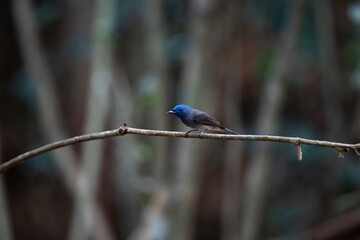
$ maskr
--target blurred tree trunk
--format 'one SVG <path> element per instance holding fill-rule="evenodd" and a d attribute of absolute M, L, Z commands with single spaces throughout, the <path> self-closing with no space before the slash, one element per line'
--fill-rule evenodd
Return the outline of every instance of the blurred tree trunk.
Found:
<path fill-rule="evenodd" d="M 166 239 L 165 236 L 167 229 L 163 229 L 166 228 L 166 222 L 164 225 L 164 220 L 163 213 L 166 203 L 167 204 L 169 193 L 168 189 L 158 187 L 151 198 L 149 203 L 143 211 L 143 215 L 141 221 L 136 229 L 132 233 L 128 239 L 129 240 L 143 240 L 148 239 L 155 240 L 162 240 Z"/>
<path fill-rule="evenodd" d="M 142 77 L 141 81 L 146 81 L 146 84 L 156 86 L 147 93 L 155 100 L 155 104 L 143 110 L 142 115 L 146 117 L 149 123 L 151 123 L 150 128 L 159 129 L 168 129 L 168 119 L 165 114 L 168 107 L 169 97 L 169 81 L 167 73 L 166 54 L 165 40 L 166 32 L 166 26 L 163 17 L 163 1 L 158 0 L 143 1 L 144 19 L 144 27 L 143 27 L 145 39 L 145 72 Z M 156 138 L 155 141 L 156 152 L 155 157 L 156 161 L 155 164 L 156 167 L 155 172 L 157 179 L 155 189 L 147 206 L 144 207 L 144 213 L 138 226 L 133 232 L 130 239 L 142 239 L 140 240 L 164 238 L 163 234 L 159 234 L 156 229 L 161 223 L 158 221 L 163 221 L 163 210 L 167 202 L 169 191 L 166 180 L 167 174 L 167 158 L 169 141 L 164 138 Z"/>
<path fill-rule="evenodd" d="M 227 7 L 225 25 L 228 26 L 227 33 L 224 41 L 226 53 L 222 62 L 225 62 L 224 77 L 225 81 L 224 106 L 226 119 L 231 129 L 235 129 L 239 133 L 243 132 L 243 129 L 241 117 L 241 72 L 240 65 L 241 67 L 240 56 L 240 42 L 238 28 L 236 24 L 236 19 L 242 18 L 236 15 L 236 12 L 239 8 L 238 3 L 233 2 L 229 2 Z M 239 217 L 241 201 L 240 195 L 241 193 L 240 185 L 241 179 L 241 168 L 243 148 L 244 144 L 242 142 L 232 141 L 227 141 L 225 152 L 223 178 L 223 195 L 221 206 L 221 240 L 234 240 L 239 238 L 240 231 L 239 230 L 240 224 Z"/>
<path fill-rule="evenodd" d="M 43 134 L 50 142 L 67 138 L 67 136 L 59 109 L 59 105 L 54 83 L 55 82 L 51 74 L 45 64 L 45 59 L 38 35 L 39 31 L 33 8 L 31 6 L 29 0 L 13 0 L 14 19 L 17 26 L 18 34 L 18 39 L 21 51 L 23 56 L 25 67 L 33 82 L 36 88 L 39 107 L 38 116 L 41 125 L 40 129 L 43 130 Z M 60 169 L 65 186 L 69 189 L 69 191 L 74 193 L 76 189 L 74 184 L 76 177 L 76 157 L 73 148 L 69 147 L 54 151 L 55 158 L 56 162 Z M 96 228 L 100 234 L 104 233 L 104 236 L 108 235 L 104 216 L 98 205 L 95 209 L 97 213 L 99 223 Z"/>
<path fill-rule="evenodd" d="M 7 210 L 8 210 L 6 198 L 6 193 L 3 180 L 4 180 L 4 175 L 0 175 L 0 239 L 9 240 L 13 240 L 10 217 Z M 0 138 L 0 163 L 2 163 L 2 143 Z"/>
<path fill-rule="evenodd" d="M 113 146 L 112 149 L 112 154 L 115 159 L 115 167 L 111 173 L 114 177 L 116 192 L 116 200 L 118 208 L 119 224 L 118 228 L 121 232 L 121 237 L 128 237 L 135 227 L 139 217 L 136 191 L 137 185 L 140 181 L 140 177 L 136 173 L 137 161 L 135 154 L 135 136 L 128 136 L 125 142 L 123 139 L 117 138 L 112 139 Z M 112 90 L 113 100 L 111 105 L 112 107 L 112 126 L 119 126 L 130 121 L 133 117 L 134 103 L 134 98 L 130 84 L 123 68 L 117 65 L 114 69 L 114 79 L 119 81 L 112 81 Z"/>
<path fill-rule="evenodd" d="M 0 239 L 4 239 L 9 240 L 13 239 L 12 235 L 12 231 L 10 227 L 11 226 L 10 223 L 11 223 L 7 209 L 6 194 L 3 181 L 3 175 L 1 175 L 0 178 Z"/>
<path fill-rule="evenodd" d="M 113 25 L 115 4 L 114 0 L 103 1 L 97 1 L 95 18 L 93 31 L 94 43 L 92 61 L 92 71 L 89 89 L 89 96 L 87 104 L 87 111 L 85 121 L 85 133 L 104 130 L 107 113 L 109 103 L 110 87 L 112 80 L 112 72 L 111 72 L 113 52 Z M 86 144 L 82 145 L 82 159 L 76 183 L 76 188 L 73 215 L 70 224 L 70 229 L 68 239 L 88 239 L 93 236 L 96 239 L 109 239 L 114 238 L 110 235 L 99 235 L 99 231 L 94 231 L 98 217 L 93 210 L 96 203 L 96 191 L 99 184 L 99 175 L 101 166 L 103 153 L 103 141 L 94 141 Z"/>
<path fill-rule="evenodd" d="M 341 107 L 342 93 L 341 76 L 338 61 L 334 28 L 334 21 L 333 16 L 332 1 L 320 0 L 314 2 L 315 6 L 315 13 L 319 47 L 321 55 L 320 63 L 322 72 L 322 83 L 324 111 L 324 116 L 327 131 L 332 139 L 347 140 L 339 138 L 345 134 L 343 134 L 344 126 L 344 120 Z"/>
<path fill-rule="evenodd" d="M 188 28 L 193 41 L 190 56 L 185 63 L 182 79 L 180 83 L 179 90 L 182 96 L 179 102 L 187 104 L 207 111 L 204 107 L 211 107 L 215 100 L 207 94 L 212 83 L 211 64 L 208 60 L 205 44 L 210 32 L 207 20 L 208 15 L 212 9 L 213 5 L 213 1 L 203 1 L 198 0 L 190 2 L 190 18 Z M 196 197 L 199 183 L 199 171 L 201 164 L 201 158 L 208 143 L 202 142 L 201 147 L 198 141 L 177 140 L 176 148 L 175 169 L 176 173 L 172 189 L 175 191 L 174 194 L 179 197 L 172 203 L 170 221 L 170 233 L 168 239 L 174 240 L 191 239 L 193 235 Z M 185 127 L 179 122 L 177 130 Z M 210 115 L 213 112 L 209 111 Z"/>
<path fill-rule="evenodd" d="M 93 22 L 94 4 L 95 1 L 81 0 L 66 0 L 61 3 L 64 9 L 62 9 L 66 14 L 62 21 L 61 27 L 61 33 L 63 37 L 60 42 L 58 57 L 52 61 L 58 62 L 55 66 L 56 75 L 59 83 L 58 86 L 61 92 L 61 107 L 64 113 L 73 116 L 70 118 L 65 118 L 64 121 L 70 130 L 70 134 L 81 134 L 86 108 L 82 107 L 86 104 L 88 82 L 90 72 L 91 50 L 92 41 L 91 34 L 91 27 Z"/>
<path fill-rule="evenodd" d="M 158 129 L 168 129 L 168 119 L 165 114 L 168 107 L 169 97 L 169 81 L 167 77 L 166 52 L 165 41 L 165 35 L 166 31 L 163 16 L 164 11 L 162 5 L 164 1 L 158 0 L 146 0 L 144 5 L 145 13 L 145 25 L 144 29 L 146 42 L 145 41 L 146 57 L 147 61 L 145 62 L 147 74 L 156 82 L 156 105 L 152 112 L 153 114 L 152 118 L 153 128 Z M 166 169 L 164 169 L 166 162 L 168 140 L 164 138 L 156 138 L 156 143 L 157 175 L 160 185 L 164 184 L 164 178 L 166 174 Z"/>
<path fill-rule="evenodd" d="M 287 27 L 284 31 L 279 45 L 277 46 L 275 64 L 272 72 L 268 78 L 267 83 L 261 95 L 262 97 L 259 108 L 256 130 L 260 134 L 274 134 L 278 125 L 281 108 L 284 94 L 283 89 L 284 82 L 291 56 L 294 54 L 294 49 L 298 34 L 303 7 L 305 0 L 297 0 L 293 2 L 293 9 L 290 15 L 291 19 Z M 269 180 L 267 171 L 271 165 L 272 153 L 270 143 L 266 142 L 257 144 L 252 153 L 253 162 L 246 176 L 245 189 L 246 193 L 245 198 L 241 240 L 247 240 L 258 239 L 259 230 L 262 223 L 263 213 L 263 208 L 265 201 L 267 189 L 267 184 Z"/>
<path fill-rule="evenodd" d="M 351 74 L 352 86 L 356 87 L 356 104 L 354 112 L 354 117 L 352 120 L 350 131 L 349 135 L 351 139 L 359 139 L 360 125 L 360 62 L 358 61 L 356 65 Z M 360 42 L 360 21 L 356 21 L 354 18 L 353 21 L 355 20 L 356 28 L 355 32 L 356 38 L 355 38 L 357 42 Z M 360 60 L 360 49 L 358 46 L 356 49 L 356 55 Z M 352 6 L 354 9 L 355 4 L 354 6 Z"/>
<path fill-rule="evenodd" d="M 17 26 L 16 28 L 18 32 L 18 39 L 26 70 L 34 84 L 37 92 L 37 100 L 39 105 L 38 116 L 41 126 L 40 128 L 43 132 L 44 137 L 51 141 L 68 138 L 64 126 L 61 121 L 62 117 L 59 111 L 59 104 L 54 83 L 55 82 L 45 63 L 45 57 L 42 49 L 40 43 L 38 26 L 34 12 L 29 0 L 14 0 L 13 3 L 14 19 Z M 75 161 L 76 157 L 71 147 L 54 151 L 55 158 L 64 176 L 63 179 L 67 186 L 72 186 L 76 173 Z"/>

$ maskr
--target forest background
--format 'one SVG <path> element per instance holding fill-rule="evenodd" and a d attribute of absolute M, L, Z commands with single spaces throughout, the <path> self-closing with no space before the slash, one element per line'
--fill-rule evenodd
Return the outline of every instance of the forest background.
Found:
<path fill-rule="evenodd" d="M 357 1 L 297 0 L 256 1 L 184 0 L 76 0 L 9 0 L 0 2 L 0 161 L 4 162 L 24 152 L 48 143 L 78 135 L 117 128 L 125 123 L 132 127 L 166 130 L 189 130 L 177 120 L 164 113 L 180 103 L 208 112 L 229 128 L 243 134 L 272 134 L 348 143 L 360 143 L 360 5 Z M 333 149 L 303 146 L 303 161 L 297 161 L 296 147 L 280 143 L 248 142 L 167 138 L 127 135 L 122 137 L 80 144 L 41 155 L 22 164 L 0 176 L 0 239 L 223 239 L 358 239 L 360 235 L 360 159 L 351 151 L 341 160 Z"/>

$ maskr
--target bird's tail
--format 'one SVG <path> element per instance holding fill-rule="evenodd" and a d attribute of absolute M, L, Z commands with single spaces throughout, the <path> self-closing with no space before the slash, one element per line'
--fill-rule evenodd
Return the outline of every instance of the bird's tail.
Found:
<path fill-rule="evenodd" d="M 235 135 L 240 135 L 238 133 L 227 128 L 224 128 L 224 130 L 228 133 Z"/>

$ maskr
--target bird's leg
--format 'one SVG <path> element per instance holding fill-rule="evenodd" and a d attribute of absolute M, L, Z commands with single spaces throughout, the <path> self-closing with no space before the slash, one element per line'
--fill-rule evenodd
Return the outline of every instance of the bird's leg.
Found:
<path fill-rule="evenodd" d="M 190 132 L 197 131 L 197 129 L 192 129 L 188 131 L 185 133 L 185 134 L 186 138 Z"/>
<path fill-rule="evenodd" d="M 200 137 L 202 137 L 203 133 L 209 129 L 207 129 L 203 130 L 200 134 Z"/>

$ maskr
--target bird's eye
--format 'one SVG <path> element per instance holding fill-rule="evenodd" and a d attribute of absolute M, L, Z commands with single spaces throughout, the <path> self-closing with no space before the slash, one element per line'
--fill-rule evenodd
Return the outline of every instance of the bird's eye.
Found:
<path fill-rule="evenodd" d="M 182 111 L 181 107 L 179 110 L 180 111 Z"/>

